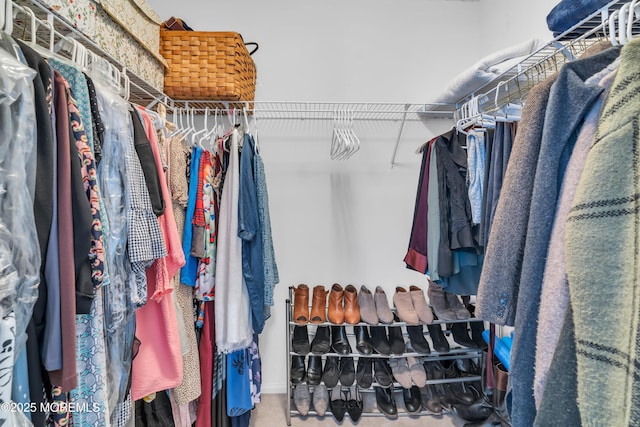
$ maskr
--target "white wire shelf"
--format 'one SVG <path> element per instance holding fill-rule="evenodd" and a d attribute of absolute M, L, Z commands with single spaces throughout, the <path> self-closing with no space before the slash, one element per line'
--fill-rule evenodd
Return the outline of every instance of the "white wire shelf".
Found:
<path fill-rule="evenodd" d="M 193 109 L 197 112 L 202 113 L 208 109 L 213 112 L 217 109 L 224 113 L 228 112 L 232 109 L 246 109 L 249 113 L 256 114 L 260 120 L 332 120 L 340 112 L 350 112 L 354 120 L 360 121 L 373 120 L 396 121 L 421 121 L 429 119 L 453 119 L 453 109 L 452 105 L 438 104 L 384 103 L 370 102 L 314 102 L 292 101 L 186 101 L 170 100 L 170 106 L 174 108 L 184 108 Z"/>
<path fill-rule="evenodd" d="M 604 7 L 593 13 L 573 27 L 557 37 L 493 80 L 457 102 L 454 118 L 458 119 L 464 118 L 469 110 L 469 104 L 473 98 L 477 98 L 477 112 L 489 114 L 499 110 L 510 103 L 523 103 L 532 87 L 559 70 L 566 63 L 574 60 L 590 47 L 606 38 L 608 27 L 605 18 L 612 13 L 619 10 L 626 4 L 631 3 L 627 0 L 615 0 L 610 2 Z M 640 22 L 636 21 L 632 27 L 635 32 L 640 31 Z"/>

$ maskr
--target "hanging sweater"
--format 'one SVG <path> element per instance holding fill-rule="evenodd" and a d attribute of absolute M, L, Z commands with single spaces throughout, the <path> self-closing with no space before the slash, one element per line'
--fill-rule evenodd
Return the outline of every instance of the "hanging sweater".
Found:
<path fill-rule="evenodd" d="M 640 384 L 637 359 L 639 347 L 638 323 L 640 319 L 640 296 L 638 258 L 640 251 L 640 206 L 638 201 L 640 192 L 640 122 L 638 116 L 640 109 L 640 82 L 637 65 L 640 61 L 640 40 L 634 40 L 622 49 L 620 68 L 601 115 L 594 146 L 589 153 L 568 220 L 565 237 L 568 276 L 574 317 L 578 370 L 578 402 L 583 426 L 613 426 L 640 425 Z"/>

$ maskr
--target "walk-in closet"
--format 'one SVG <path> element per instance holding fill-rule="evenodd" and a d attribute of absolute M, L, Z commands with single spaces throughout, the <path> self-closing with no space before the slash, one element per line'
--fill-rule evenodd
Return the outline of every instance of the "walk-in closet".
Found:
<path fill-rule="evenodd" d="M 457 427 L 640 426 L 640 329 L 639 226 L 640 0 L 426 0 L 221 2 L 152 0 L 0 0 L 0 427 L 243 427 L 359 425 Z"/>

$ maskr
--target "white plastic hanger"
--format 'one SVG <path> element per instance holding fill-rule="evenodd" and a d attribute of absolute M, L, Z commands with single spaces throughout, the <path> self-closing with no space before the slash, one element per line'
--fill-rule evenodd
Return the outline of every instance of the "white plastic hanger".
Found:
<path fill-rule="evenodd" d="M 6 0 L 0 0 L 0 29 L 3 29 L 4 27 L 6 16 Z M 10 1 L 12 0 L 8 0 Z"/>
<path fill-rule="evenodd" d="M 628 3 L 623 5 L 619 11 L 618 18 L 618 33 L 619 41 L 621 45 L 625 45 L 627 42 L 627 20 L 629 9 L 630 4 Z"/>
<path fill-rule="evenodd" d="M 4 24 L 3 28 L 4 32 L 8 34 L 12 34 L 13 30 L 13 4 L 12 0 L 7 0 L 6 2 L 5 9 Z"/>
<path fill-rule="evenodd" d="M 618 11 L 614 11 L 609 17 L 609 22 L 608 24 L 610 41 L 613 46 L 619 46 L 618 40 L 617 39 L 617 35 L 615 27 L 615 22 L 619 14 Z"/>
<path fill-rule="evenodd" d="M 246 107 L 243 106 L 242 110 L 244 118 L 245 124 L 245 132 L 249 134 L 251 134 L 249 124 L 247 112 Z"/>
<path fill-rule="evenodd" d="M 626 29 L 627 33 L 627 38 L 630 42 L 634 37 L 633 30 L 633 25 L 635 21 L 636 17 L 640 16 L 640 5 L 637 3 L 640 3 L 640 0 L 633 0 L 629 6 L 629 12 Z"/>

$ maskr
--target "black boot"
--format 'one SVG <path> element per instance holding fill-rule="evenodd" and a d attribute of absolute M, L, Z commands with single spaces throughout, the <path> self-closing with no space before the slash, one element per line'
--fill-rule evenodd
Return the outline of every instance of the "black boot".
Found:
<path fill-rule="evenodd" d="M 350 354 L 352 351 L 346 335 L 345 326 L 331 326 L 331 335 L 332 348 L 334 352 L 338 354 L 345 355 Z"/>
<path fill-rule="evenodd" d="M 398 416 L 397 408 L 393 394 L 393 388 L 379 387 L 374 387 L 375 391 L 376 399 L 377 406 L 380 411 L 388 417 L 394 419 Z"/>
<path fill-rule="evenodd" d="M 356 380 L 357 384 L 360 388 L 367 389 L 371 387 L 373 380 L 373 374 L 372 372 L 373 362 L 371 358 L 361 357 L 358 360 L 356 372 Z"/>
<path fill-rule="evenodd" d="M 478 348 L 474 341 L 472 341 L 469 335 L 467 327 L 468 324 L 466 323 L 454 323 L 450 324 L 450 329 L 453 337 L 453 341 L 464 347 L 473 349 Z"/>
<path fill-rule="evenodd" d="M 380 358 L 376 358 L 374 362 L 374 377 L 376 381 L 379 385 L 383 387 L 387 387 L 391 386 L 393 382 L 393 378 L 391 370 L 388 363 L 386 359 Z"/>
<path fill-rule="evenodd" d="M 370 329 L 371 336 L 373 348 L 380 354 L 385 355 L 391 355 L 391 348 L 389 344 L 386 332 L 386 327 L 382 326 L 371 326 Z"/>
<path fill-rule="evenodd" d="M 322 377 L 322 380 L 329 389 L 333 388 L 337 385 L 340 375 L 339 358 L 334 356 L 328 356 L 326 359 Z"/>
<path fill-rule="evenodd" d="M 447 340 L 441 328 L 440 324 L 432 324 L 427 326 L 434 350 L 439 353 L 448 353 L 450 350 L 449 342 Z"/>
<path fill-rule="evenodd" d="M 342 386 L 349 387 L 354 384 L 355 378 L 355 373 L 354 362 L 352 357 L 340 357 L 340 382 Z"/>
<path fill-rule="evenodd" d="M 491 416 L 494 411 L 492 403 L 487 400 L 485 396 L 470 404 L 456 403 L 452 405 L 452 410 L 461 418 L 467 421 L 476 422 L 486 420 Z"/>
<path fill-rule="evenodd" d="M 442 406 L 439 398 L 435 393 L 432 385 L 427 385 L 420 388 L 420 392 L 422 403 L 422 409 L 434 415 L 438 415 L 442 413 Z"/>
<path fill-rule="evenodd" d="M 466 404 L 472 404 L 476 399 L 476 397 L 471 390 L 469 390 L 464 382 L 450 382 L 445 384 L 444 383 L 445 391 L 448 389 L 450 394 L 448 395 L 452 403 L 460 402 Z M 456 369 L 456 365 L 451 361 L 443 361 L 444 370 L 446 380 L 447 379 L 456 379 L 461 378 L 460 372 Z M 445 362 L 448 365 L 444 365 Z"/>
<path fill-rule="evenodd" d="M 322 364 L 322 360 L 321 356 L 317 356 L 311 355 L 309 358 L 307 370 L 307 381 L 309 385 L 319 385 L 321 380 L 323 371 Z"/>
<path fill-rule="evenodd" d="M 355 325 L 354 328 L 354 332 L 356 340 L 356 350 L 361 354 L 365 355 L 369 355 L 373 353 L 373 346 L 369 334 L 367 326 L 359 326 Z"/>
<path fill-rule="evenodd" d="M 290 379 L 292 384 L 299 384 L 305 381 L 306 377 L 305 368 L 305 356 L 298 356 L 294 355 L 291 359 Z"/>
<path fill-rule="evenodd" d="M 400 355 L 404 354 L 405 350 L 405 344 L 403 336 L 401 327 L 397 326 L 398 327 L 388 327 L 389 334 L 388 335 L 390 346 L 392 353 L 396 355 Z"/>
<path fill-rule="evenodd" d="M 294 352 L 300 355 L 305 355 L 310 352 L 310 347 L 307 326 L 305 325 L 303 326 L 295 326 L 294 329 L 292 341 L 292 348 Z"/>
<path fill-rule="evenodd" d="M 420 326 L 408 326 L 406 327 L 412 349 L 416 352 L 422 354 L 430 354 L 431 350 L 429 344 L 424 335 L 423 326 L 419 325 Z"/>
<path fill-rule="evenodd" d="M 417 386 L 413 385 L 410 389 L 403 388 L 403 397 L 406 411 L 410 414 L 418 414 L 421 410 L 422 403 L 420 391 Z"/>
<path fill-rule="evenodd" d="M 330 334 L 328 326 L 318 326 L 316 330 L 315 336 L 311 344 L 311 352 L 314 354 L 324 354 L 329 352 L 331 347 Z"/>
<path fill-rule="evenodd" d="M 487 348 L 488 345 L 483 338 L 482 333 L 484 330 L 484 322 L 479 320 L 475 316 L 475 305 L 469 304 L 467 307 L 471 314 L 472 318 L 469 323 L 471 331 L 471 337 L 474 342 L 478 348 L 482 349 Z"/>

